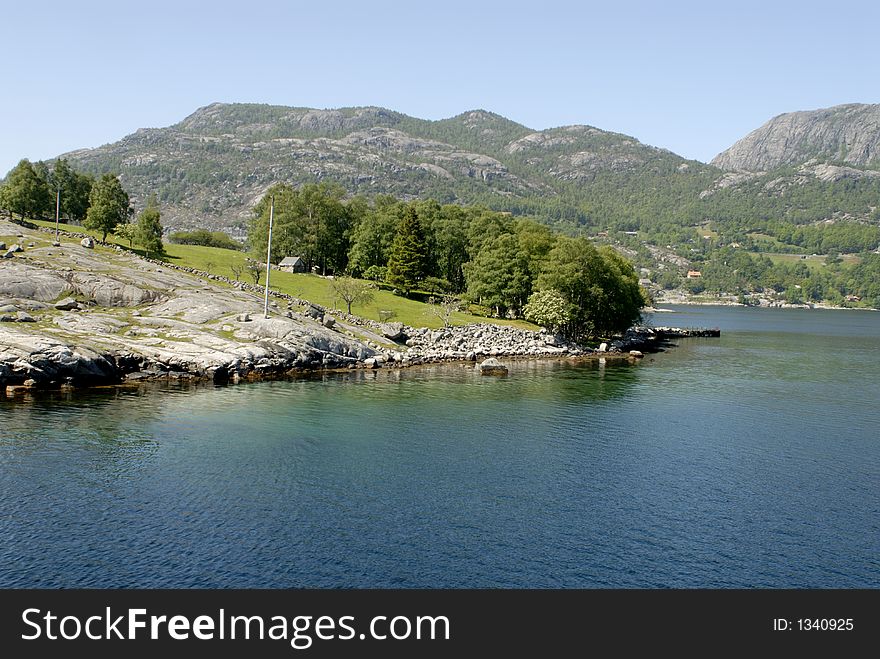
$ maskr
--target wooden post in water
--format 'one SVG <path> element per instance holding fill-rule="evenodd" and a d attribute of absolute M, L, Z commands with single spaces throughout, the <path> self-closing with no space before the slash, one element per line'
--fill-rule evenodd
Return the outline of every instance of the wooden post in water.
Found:
<path fill-rule="evenodd" d="M 264 318 L 268 319 L 269 317 L 268 307 L 269 295 L 269 289 L 271 265 L 271 247 L 274 211 L 274 195 L 271 199 L 269 225 L 267 249 L 266 272 L 266 276 L 264 300 Z"/>

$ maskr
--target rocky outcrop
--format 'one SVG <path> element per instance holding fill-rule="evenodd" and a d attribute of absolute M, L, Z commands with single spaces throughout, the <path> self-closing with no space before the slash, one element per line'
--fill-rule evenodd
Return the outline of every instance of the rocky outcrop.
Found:
<path fill-rule="evenodd" d="M 862 166 L 876 165 L 880 159 L 880 105 L 848 104 L 818 110 L 787 113 L 775 117 L 715 157 L 711 164 L 726 170 L 768 171 L 785 165 L 797 165 L 812 159 L 839 161 Z"/>
<path fill-rule="evenodd" d="M 495 357 L 565 357 L 589 354 L 592 350 L 566 342 L 551 333 L 485 323 L 439 329 L 414 328 L 398 323 L 379 323 L 335 311 L 283 294 L 273 293 L 269 317 L 264 316 L 260 288 L 189 268 L 140 258 L 121 249 L 85 248 L 76 242 L 80 236 L 68 235 L 59 249 L 37 240 L 34 247 L 0 267 L 0 392 L 115 383 L 148 379 L 211 379 L 221 382 L 276 377 L 304 370 L 343 368 L 387 368 L 448 361 L 474 361 Z M 651 350 L 656 331 L 632 332 L 607 348 L 625 357 L 629 350 Z M 0 220 L 0 232 L 9 232 L 8 224 Z"/>
<path fill-rule="evenodd" d="M 0 261 L 0 297 L 21 298 L 49 302 L 57 299 L 64 294 L 70 292 L 72 288 L 62 272 L 57 272 L 51 269 L 38 267 L 18 259 Z"/>
<path fill-rule="evenodd" d="M 353 365 L 375 353 L 371 347 L 304 314 L 304 308 L 290 300 L 286 311 L 276 302 L 270 319 L 262 318 L 262 301 L 250 292 L 211 284 L 189 273 L 142 259 L 123 251 L 85 248 L 78 243 L 64 241 L 61 248 L 36 245 L 19 258 L 0 264 L 0 307 L 10 322 L 0 323 L 0 385 L 16 387 L 31 379 L 37 388 L 74 384 L 81 385 L 116 383 L 131 377 L 211 378 L 218 380 L 267 377 L 297 369 L 332 368 Z"/>

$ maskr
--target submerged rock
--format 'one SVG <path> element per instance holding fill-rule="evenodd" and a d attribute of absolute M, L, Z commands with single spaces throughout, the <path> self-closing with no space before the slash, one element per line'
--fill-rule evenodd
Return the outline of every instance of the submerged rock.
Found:
<path fill-rule="evenodd" d="M 479 364 L 478 368 L 481 375 L 506 375 L 509 371 L 508 367 L 503 364 L 497 359 L 493 357 L 490 357 Z"/>

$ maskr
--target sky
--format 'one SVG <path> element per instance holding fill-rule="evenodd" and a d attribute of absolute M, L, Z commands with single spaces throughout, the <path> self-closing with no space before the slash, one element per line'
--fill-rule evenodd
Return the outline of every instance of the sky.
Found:
<path fill-rule="evenodd" d="M 68 151 L 111 143 L 140 128 L 170 126 L 210 102 L 250 102 L 321 108 L 378 105 L 421 118 L 440 119 L 478 108 L 493 111 L 537 130 L 568 124 L 585 124 L 620 133 L 704 162 L 777 114 L 854 102 L 880 103 L 880 2 L 751 1 L 726 2 L 505 0 L 367 1 L 304 2 L 275 0 L 109 2 L 102 0 L 19 2 L 0 0 L 0 52 L 3 80 L 0 102 L 0 177 L 22 158 L 49 159 Z"/>

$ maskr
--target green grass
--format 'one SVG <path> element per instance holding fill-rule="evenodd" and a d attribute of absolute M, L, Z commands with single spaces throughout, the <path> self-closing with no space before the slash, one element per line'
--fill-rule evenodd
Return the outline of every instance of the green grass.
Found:
<path fill-rule="evenodd" d="M 825 261 L 826 255 L 818 255 L 814 256 L 810 255 L 786 254 L 763 252 L 749 252 L 754 256 L 764 256 L 768 258 L 775 264 L 795 264 L 799 262 L 803 263 L 812 271 L 818 271 L 826 267 Z M 846 254 L 841 257 L 845 265 L 852 265 L 861 261 L 857 255 Z"/>
<path fill-rule="evenodd" d="M 719 235 L 718 233 L 710 228 L 708 223 L 704 224 L 696 227 L 700 237 L 708 236 L 713 239 L 717 239 Z"/>
<path fill-rule="evenodd" d="M 245 252 L 219 248 L 165 243 L 166 254 L 164 258 L 170 264 L 193 268 L 214 274 L 234 278 L 231 266 L 245 264 L 247 256 Z M 393 313 L 391 320 L 404 323 L 411 326 L 437 328 L 442 326 L 442 320 L 430 313 L 430 306 L 421 302 L 401 297 L 384 290 L 375 290 L 373 302 L 365 305 L 353 305 L 352 312 L 356 315 L 374 320 L 381 320 L 379 311 L 388 311 Z M 344 301 L 334 299 L 331 279 L 311 274 L 290 273 L 272 270 L 269 288 L 273 290 L 328 307 L 345 309 Z M 501 325 L 509 325 L 534 330 L 538 327 L 522 320 L 494 319 L 463 312 L 453 314 L 452 323 L 456 325 L 485 322 Z M 59 224 L 61 230 L 92 235 L 98 240 L 101 236 L 99 232 L 87 230 L 77 225 Z M 108 241 L 128 248 L 128 242 L 108 234 Z M 33 221 L 40 226 L 54 228 L 54 221 Z M 241 277 L 242 281 L 253 284 L 253 279 L 245 273 Z M 136 253 L 143 254 L 142 250 L 135 249 Z M 260 286 L 266 281 L 261 277 Z"/>
<path fill-rule="evenodd" d="M 365 305 L 353 305 L 352 312 L 357 315 L 374 320 L 380 320 L 380 310 L 394 313 L 391 320 L 401 322 L 413 326 L 442 327 L 442 320 L 430 313 L 430 305 L 396 295 L 384 290 L 375 290 L 373 301 Z M 271 287 L 276 290 L 329 307 L 345 309 L 344 301 L 335 298 L 332 289 L 332 280 L 312 274 L 298 274 L 273 271 L 271 275 Z M 452 324 L 488 322 L 501 325 L 511 325 L 532 329 L 536 327 L 523 321 L 512 321 L 488 318 L 458 311 L 452 318 Z"/>
<path fill-rule="evenodd" d="M 756 232 L 746 234 L 753 240 L 760 243 L 764 243 L 776 246 L 786 246 L 786 244 L 780 241 L 774 237 L 767 234 Z"/>

